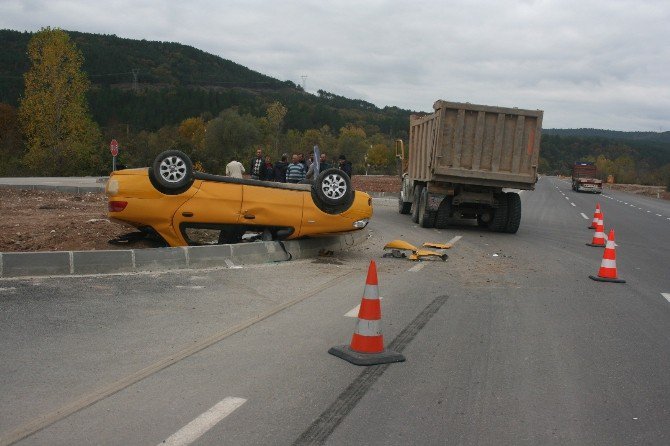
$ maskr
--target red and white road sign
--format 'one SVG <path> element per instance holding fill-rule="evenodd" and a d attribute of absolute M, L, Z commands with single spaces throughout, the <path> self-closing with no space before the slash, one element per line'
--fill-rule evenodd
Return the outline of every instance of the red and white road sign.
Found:
<path fill-rule="evenodd" d="M 119 152 L 118 144 L 117 140 L 113 139 L 110 143 L 110 151 L 112 155 L 113 156 L 117 156 Z"/>

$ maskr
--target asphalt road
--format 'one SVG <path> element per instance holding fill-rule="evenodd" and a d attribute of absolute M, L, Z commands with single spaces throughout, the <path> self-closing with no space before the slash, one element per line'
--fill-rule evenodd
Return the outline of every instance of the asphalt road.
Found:
<path fill-rule="evenodd" d="M 521 228 L 516 235 L 489 233 L 469 223 L 443 230 L 419 228 L 398 212 L 394 200 L 376 199 L 371 240 L 342 256 L 230 269 L 116 276 L 0 280 L 0 445 L 16 440 L 21 444 L 214 444 L 479 444 L 483 445 L 592 444 L 670 444 L 670 303 L 662 293 L 670 293 L 670 204 L 617 192 L 597 196 L 572 192 L 567 182 L 543 177 L 534 192 L 522 192 L 523 214 Z M 346 316 L 360 301 L 370 258 L 378 265 L 385 342 L 406 355 L 406 363 L 359 368 L 326 353 L 331 346 L 349 343 L 356 319 Z M 626 284 L 598 283 L 587 277 L 597 273 L 604 250 L 586 246 L 593 234 L 588 228 L 597 200 L 602 205 L 606 229 L 616 229 L 618 274 Z M 412 243 L 447 241 L 459 236 L 446 261 L 413 262 L 382 257 L 384 243 L 399 237 Z"/>

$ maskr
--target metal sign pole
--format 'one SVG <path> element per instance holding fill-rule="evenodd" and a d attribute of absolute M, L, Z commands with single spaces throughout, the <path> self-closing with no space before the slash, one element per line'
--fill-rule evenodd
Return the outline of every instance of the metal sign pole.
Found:
<path fill-rule="evenodd" d="M 113 164 L 112 171 L 115 171 L 116 169 L 116 156 L 113 156 Z"/>

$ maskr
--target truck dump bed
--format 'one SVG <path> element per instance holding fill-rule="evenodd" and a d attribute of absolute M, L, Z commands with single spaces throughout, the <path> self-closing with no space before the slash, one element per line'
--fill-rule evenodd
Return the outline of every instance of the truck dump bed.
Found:
<path fill-rule="evenodd" d="M 435 113 L 420 117 L 413 115 L 410 120 L 409 157 L 408 174 L 413 180 L 434 181 L 522 189 L 533 189 L 536 181 L 540 145 L 543 111 L 508 108 L 450 102 L 439 100 L 433 106 Z"/>

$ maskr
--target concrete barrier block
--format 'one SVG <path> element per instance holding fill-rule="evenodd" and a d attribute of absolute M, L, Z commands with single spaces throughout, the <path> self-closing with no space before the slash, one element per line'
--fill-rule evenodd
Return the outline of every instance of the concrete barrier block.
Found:
<path fill-rule="evenodd" d="M 132 256 L 132 250 L 102 250 L 100 251 L 77 251 L 73 252 L 73 274 L 108 274 L 134 271 Z"/>
<path fill-rule="evenodd" d="M 151 271 L 177 269 L 184 269 L 188 267 L 186 255 L 186 250 L 180 247 L 175 248 L 154 248 L 133 250 L 135 259 L 135 267 L 137 271 Z"/>
<path fill-rule="evenodd" d="M 189 261 L 189 266 L 193 268 L 202 267 L 206 268 L 210 267 L 227 266 L 226 260 L 231 261 L 232 254 L 231 245 L 216 245 L 214 246 L 205 246 L 187 247 L 186 249 Z"/>
<path fill-rule="evenodd" d="M 231 245 L 231 260 L 236 264 L 250 264 L 265 263 L 267 258 L 267 249 L 262 242 L 254 242 L 250 243 L 247 243 Z"/>
<path fill-rule="evenodd" d="M 7 277 L 30 276 L 58 275 L 70 275 L 70 252 L 63 251 L 57 252 L 12 253 L 3 253 L 2 258 L 2 276 Z"/>

